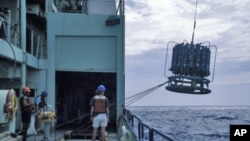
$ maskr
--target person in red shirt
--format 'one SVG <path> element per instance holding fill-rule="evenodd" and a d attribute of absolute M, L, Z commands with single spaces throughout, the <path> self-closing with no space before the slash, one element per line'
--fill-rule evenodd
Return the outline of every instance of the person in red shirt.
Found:
<path fill-rule="evenodd" d="M 27 135 L 27 131 L 29 127 L 31 120 L 31 115 L 33 111 L 34 113 L 35 107 L 33 103 L 29 97 L 29 96 L 31 92 L 30 88 L 28 87 L 24 87 L 22 90 L 23 95 L 20 99 L 21 118 L 22 124 L 22 128 L 20 133 L 18 134 L 23 135 L 23 141 L 26 141 Z"/>

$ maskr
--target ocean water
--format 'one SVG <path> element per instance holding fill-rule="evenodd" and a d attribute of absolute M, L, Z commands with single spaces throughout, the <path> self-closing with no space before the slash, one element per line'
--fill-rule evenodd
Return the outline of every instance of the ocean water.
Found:
<path fill-rule="evenodd" d="M 176 141 L 229 141 L 230 133 L 230 125 L 240 124 L 246 124 L 250 125 L 250 106 L 175 106 L 153 107 L 149 106 L 143 107 L 126 107 L 131 111 L 133 115 L 135 115 L 141 119 L 144 123 L 156 129 L 170 137 Z M 160 141 L 164 139 L 159 138 L 155 141 Z"/>

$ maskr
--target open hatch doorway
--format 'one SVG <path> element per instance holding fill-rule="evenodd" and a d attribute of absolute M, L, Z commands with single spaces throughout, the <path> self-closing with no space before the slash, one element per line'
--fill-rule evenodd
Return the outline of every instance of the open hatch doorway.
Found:
<path fill-rule="evenodd" d="M 116 129 L 116 103 L 117 95 L 116 97 L 117 89 L 116 91 L 117 85 L 117 77 L 116 73 L 112 73 L 90 72 L 76 72 L 56 71 L 56 101 L 57 121 L 56 125 L 57 129 L 68 129 L 66 130 L 78 129 L 80 130 L 88 128 L 92 129 L 90 118 L 90 105 L 89 105 L 91 98 L 95 95 L 95 91 L 98 85 L 103 84 L 106 88 L 105 94 L 108 98 L 110 103 L 110 121 L 108 125 L 107 130 L 111 130 Z"/>

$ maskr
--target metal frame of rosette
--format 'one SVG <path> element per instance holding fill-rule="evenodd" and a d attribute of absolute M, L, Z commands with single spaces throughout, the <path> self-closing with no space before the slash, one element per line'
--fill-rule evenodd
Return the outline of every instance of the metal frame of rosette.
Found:
<path fill-rule="evenodd" d="M 210 42 L 208 41 L 201 43 L 193 44 L 193 42 L 189 43 L 185 41 L 181 43 L 178 43 L 171 41 L 167 45 L 167 49 L 165 65 L 164 70 L 164 76 L 168 78 L 168 83 L 166 87 L 167 90 L 174 92 L 190 94 L 208 94 L 212 92 L 209 88 L 209 83 L 213 81 L 214 77 L 217 48 L 215 45 L 210 45 Z M 172 72 L 172 76 L 167 75 L 167 67 L 169 67 L 168 71 Z M 210 81 L 208 78 L 211 74 L 210 68 L 212 67 L 212 77 Z M 167 66 L 168 61 L 171 57 L 171 66 Z M 213 64 L 210 63 L 211 59 L 214 59 Z M 212 52 L 211 48 L 215 48 L 214 53 Z M 170 52 L 172 52 L 172 56 L 169 57 Z M 172 46 L 172 50 L 170 49 Z"/>

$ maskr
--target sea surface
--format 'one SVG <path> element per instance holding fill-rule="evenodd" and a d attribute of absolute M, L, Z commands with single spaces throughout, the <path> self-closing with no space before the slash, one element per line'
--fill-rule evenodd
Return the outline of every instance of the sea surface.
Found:
<path fill-rule="evenodd" d="M 250 106 L 165 106 L 161 107 L 141 106 L 136 107 L 127 107 L 131 112 L 142 120 L 146 124 L 156 129 L 165 134 L 171 138 L 175 141 L 229 141 L 230 133 L 230 125 L 239 125 L 245 124 L 250 125 Z M 164 139 L 159 138 L 155 141 L 164 141 Z"/>

